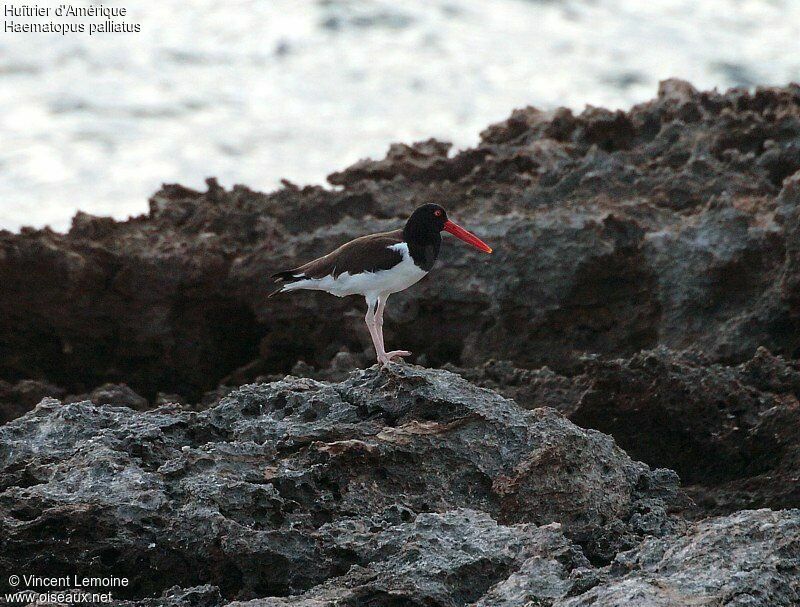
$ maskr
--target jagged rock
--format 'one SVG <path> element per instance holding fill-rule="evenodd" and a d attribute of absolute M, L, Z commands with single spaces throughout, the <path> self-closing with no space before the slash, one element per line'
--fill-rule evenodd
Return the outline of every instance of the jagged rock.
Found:
<path fill-rule="evenodd" d="M 468 368 L 460 368 L 453 365 L 444 365 L 446 369 L 456 372 L 469 381 L 477 385 L 497 391 L 527 408 L 549 407 L 554 408 L 567 415 L 573 412 L 582 395 L 589 386 L 589 380 L 583 375 L 566 377 L 546 367 L 538 369 L 521 369 L 516 367 L 509 361 L 499 361 L 491 360 L 478 367 Z"/>
<path fill-rule="evenodd" d="M 150 408 L 148 401 L 133 391 L 130 387 L 125 384 L 113 384 L 109 383 L 93 390 L 88 394 L 67 397 L 64 402 L 79 402 L 88 400 L 98 405 L 104 404 L 118 406 L 124 406 L 139 410 L 145 410 Z"/>
<path fill-rule="evenodd" d="M 345 544 L 348 549 L 357 551 L 366 565 L 352 567 L 345 576 L 335 578 L 300 595 L 281 599 L 269 598 L 230 604 L 237 607 L 356 607 L 364 605 L 463 605 L 476 603 L 480 606 L 500 607 L 525 604 L 519 599 L 543 601 L 565 596 L 576 584 L 569 574 L 579 568 L 589 569 L 590 565 L 578 547 L 566 540 L 556 524 L 538 528 L 528 524 L 500 526 L 487 515 L 466 510 L 421 514 L 413 521 L 368 534 L 357 528 L 350 531 L 356 537 Z"/>
<path fill-rule="evenodd" d="M 556 524 L 537 528 L 527 524 L 502 527 L 484 515 L 468 511 L 453 511 L 440 514 L 420 514 L 411 522 L 369 532 L 356 526 L 347 545 L 365 555 L 368 565 L 352 567 L 345 575 L 329 580 L 301 594 L 285 598 L 271 597 L 241 603 L 229 603 L 229 607 L 341 607 L 380 606 L 449 607 L 467 605 L 474 607 L 687 607 L 793 607 L 800 603 L 800 510 L 757 510 L 701 521 L 677 536 L 651 537 L 634 549 L 620 554 L 609 567 L 592 568 L 577 547 L 565 538 Z M 136 605 L 214 606 L 225 603 L 214 588 L 206 587 L 186 590 L 172 589 L 158 602 L 140 601 Z"/>
<path fill-rule="evenodd" d="M 448 596 L 476 600 L 482 595 L 467 582 L 481 579 L 483 591 L 509 577 L 535 555 L 537 540 L 528 545 L 526 537 L 542 537 L 536 526 L 559 523 L 563 546 L 578 567 L 605 563 L 650 535 L 677 534 L 685 524 L 674 514 L 686 505 L 673 473 L 634 462 L 605 435 L 576 427 L 551 409 L 528 411 L 489 391 L 477 388 L 449 372 L 395 365 L 358 372 L 340 384 L 291 377 L 276 383 L 244 386 L 201 413 L 168 405 L 148 412 L 87 402 L 66 404 L 46 399 L 32 412 L 0 428 L 0 580 L 6 572 L 33 569 L 63 574 L 88 572 L 130 577 L 129 599 L 159 596 L 166 588 L 212 584 L 227 599 L 295 595 L 340 577 L 370 590 L 381 587 L 370 576 L 411 589 L 414 579 L 427 584 L 433 601 Z M 418 564 L 409 563 L 408 575 L 396 576 L 398 565 L 421 552 Z M 457 537 L 474 538 L 456 546 L 436 547 Z M 406 543 L 420 537 L 419 551 L 410 551 Z M 505 593 L 525 583 L 511 580 Z M 449 555 L 461 555 L 448 570 Z"/>
<path fill-rule="evenodd" d="M 223 398 L 232 392 L 235 388 L 231 386 L 221 385 L 216 389 L 205 393 L 196 407 L 201 410 L 206 409 L 218 403 Z"/>
<path fill-rule="evenodd" d="M 507 360 L 522 368 L 550 367 L 554 372 L 571 374 L 582 353 L 624 356 L 661 345 L 676 349 L 699 348 L 714 362 L 742 362 L 760 346 L 789 357 L 800 349 L 799 187 L 800 87 L 699 93 L 686 83 L 667 81 L 655 99 L 622 113 L 591 107 L 578 116 L 567 110 L 543 112 L 530 107 L 487 129 L 477 147 L 451 155 L 447 144 L 435 141 L 393 146 L 385 159 L 361 162 L 330 177 L 339 189 L 287 185 L 267 195 L 237 185 L 229 192 L 210 179 L 207 193 L 169 184 L 153 196 L 149 215 L 121 222 L 79 214 L 68 235 L 39 230 L 0 234 L 0 322 L 0 378 L 40 377 L 77 394 L 106 382 L 123 382 L 152 402 L 158 391 L 179 394 L 193 404 L 221 382 L 233 386 L 263 375 L 289 371 L 299 359 L 319 370 L 343 347 L 357 354 L 370 347 L 360 300 L 309 292 L 268 298 L 270 272 L 308 260 L 359 234 L 398 227 L 416 205 L 437 201 L 496 248 L 490 259 L 447 241 L 435 273 L 409 291 L 393 296 L 387 312 L 387 342 L 413 351 L 431 365 L 477 366 L 490 359 Z"/>
<path fill-rule="evenodd" d="M 203 585 L 185 589 L 175 586 L 165 591 L 161 596 L 134 601 L 113 601 L 119 607 L 131 607 L 135 605 L 139 607 L 218 607 L 226 602 L 222 598 L 218 587 L 207 585 Z"/>
<path fill-rule="evenodd" d="M 704 510 L 726 512 L 742 508 L 768 506 L 776 508 L 800 506 L 800 415 L 799 390 L 800 370 L 796 363 L 774 357 L 761 348 L 753 359 L 737 367 L 712 364 L 702 356 L 690 353 L 680 354 L 659 350 L 637 354 L 628 360 L 594 361 L 588 365 L 586 376 L 591 384 L 569 416 L 574 422 L 612 434 L 632 456 L 658 466 L 667 466 L 678 471 L 685 484 L 699 486 L 693 491 Z"/>
<path fill-rule="evenodd" d="M 475 369 L 452 369 L 475 384 L 488 387 L 516 400 L 522 406 L 530 409 L 545 405 L 558 409 L 576 424 L 608 433 L 632 456 L 653 466 L 676 469 L 703 514 L 722 514 L 745 508 L 773 507 L 777 508 L 800 507 L 800 364 L 777 356 L 760 347 L 751 359 L 735 367 L 714 363 L 697 351 L 676 352 L 661 348 L 642 352 L 627 359 L 583 358 L 578 374 L 567 378 L 547 369 L 527 370 L 514 368 L 510 363 L 491 362 Z"/>
<path fill-rule="evenodd" d="M 13 384 L 0 379 L 0 424 L 20 416 L 31 409 L 45 397 L 62 398 L 65 394 L 65 390 L 46 382 L 33 380 L 23 380 Z"/>
<path fill-rule="evenodd" d="M 614 578 L 573 599 L 554 603 L 552 607 L 685 607 L 689 605 L 701 607 L 792 607 L 800 604 L 800 510 L 776 511 L 760 510 L 739 512 L 728 517 L 709 519 L 696 524 L 681 537 L 665 539 L 649 538 L 638 548 L 620 555 L 611 568 Z"/>
<path fill-rule="evenodd" d="M 376 181 L 391 180 L 399 176 L 414 180 L 430 181 L 431 179 L 444 178 L 456 180 L 463 174 L 463 170 L 454 172 L 454 167 L 447 156 L 452 144 L 431 139 L 424 142 L 419 142 L 412 145 L 392 144 L 385 159 L 380 161 L 362 160 L 343 171 L 334 173 L 328 177 L 329 182 L 335 185 L 351 185 L 364 180 Z"/>
<path fill-rule="evenodd" d="M 96 404 L 108 404 L 120 406 L 126 406 L 139 410 L 149 409 L 148 401 L 134 392 L 125 384 L 106 384 L 94 390 L 89 394 L 73 395 L 67 395 L 65 390 L 46 382 L 31 380 L 23 380 L 13 385 L 0 379 L 0 424 L 15 418 L 32 409 L 46 397 L 61 399 L 65 402 L 79 402 L 85 400 L 90 400 Z"/>

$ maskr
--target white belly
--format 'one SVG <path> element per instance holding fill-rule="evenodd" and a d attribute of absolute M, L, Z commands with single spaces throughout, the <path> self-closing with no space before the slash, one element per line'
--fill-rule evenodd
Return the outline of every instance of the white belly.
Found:
<path fill-rule="evenodd" d="M 365 272 L 351 275 L 347 272 L 340 274 L 336 277 L 328 276 L 318 279 L 307 279 L 288 284 L 284 287 L 284 291 L 300 289 L 325 291 L 339 297 L 358 294 L 367 297 L 376 297 L 380 295 L 386 295 L 404 290 L 421 280 L 428 273 L 417 266 L 409 254 L 406 243 L 401 243 L 390 247 L 402 253 L 402 261 L 388 270 L 381 270 L 374 272 Z"/>

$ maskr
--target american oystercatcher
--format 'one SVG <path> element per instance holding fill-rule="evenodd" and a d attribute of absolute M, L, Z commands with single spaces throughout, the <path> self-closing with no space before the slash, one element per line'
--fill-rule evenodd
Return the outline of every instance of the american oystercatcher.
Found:
<path fill-rule="evenodd" d="M 437 258 L 441 244 L 441 230 L 446 231 L 483 252 L 491 253 L 492 249 L 476 236 L 448 219 L 445 209 L 435 204 L 426 204 L 416 209 L 408 219 L 403 229 L 364 236 L 353 240 L 324 256 L 293 269 L 273 274 L 271 278 L 280 285 L 272 294 L 303 289 L 324 291 L 336 296 L 361 295 L 366 298 L 367 310 L 365 318 L 375 349 L 378 361 L 384 365 L 396 358 L 409 356 L 411 352 L 404 350 L 385 351 L 383 332 L 383 315 L 388 296 L 412 286 L 429 273 Z"/>

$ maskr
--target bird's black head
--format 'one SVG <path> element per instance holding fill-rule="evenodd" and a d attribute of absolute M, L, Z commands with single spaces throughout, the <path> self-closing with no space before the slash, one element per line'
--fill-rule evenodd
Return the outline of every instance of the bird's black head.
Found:
<path fill-rule="evenodd" d="M 438 247 L 441 240 L 440 231 L 446 231 L 452 234 L 461 240 L 486 253 L 491 253 L 493 249 L 473 234 L 452 221 L 448 220 L 447 215 L 443 207 L 435 204 L 426 204 L 416 209 L 408 220 L 403 231 L 404 239 L 408 242 L 414 242 L 424 245 L 435 243 L 438 253 Z"/>
<path fill-rule="evenodd" d="M 434 204 L 426 204 L 417 208 L 409 218 L 404 229 L 404 236 L 406 240 L 414 240 L 418 242 L 432 242 L 440 239 L 440 233 L 444 228 L 448 220 L 446 212 L 440 205 Z"/>

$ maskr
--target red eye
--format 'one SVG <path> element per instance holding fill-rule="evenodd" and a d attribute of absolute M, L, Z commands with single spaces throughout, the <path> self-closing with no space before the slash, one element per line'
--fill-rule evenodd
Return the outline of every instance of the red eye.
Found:
<path fill-rule="evenodd" d="M 442 215 L 442 211 L 440 210 L 436 210 L 434 213 L 435 216 L 440 217 Z"/>

